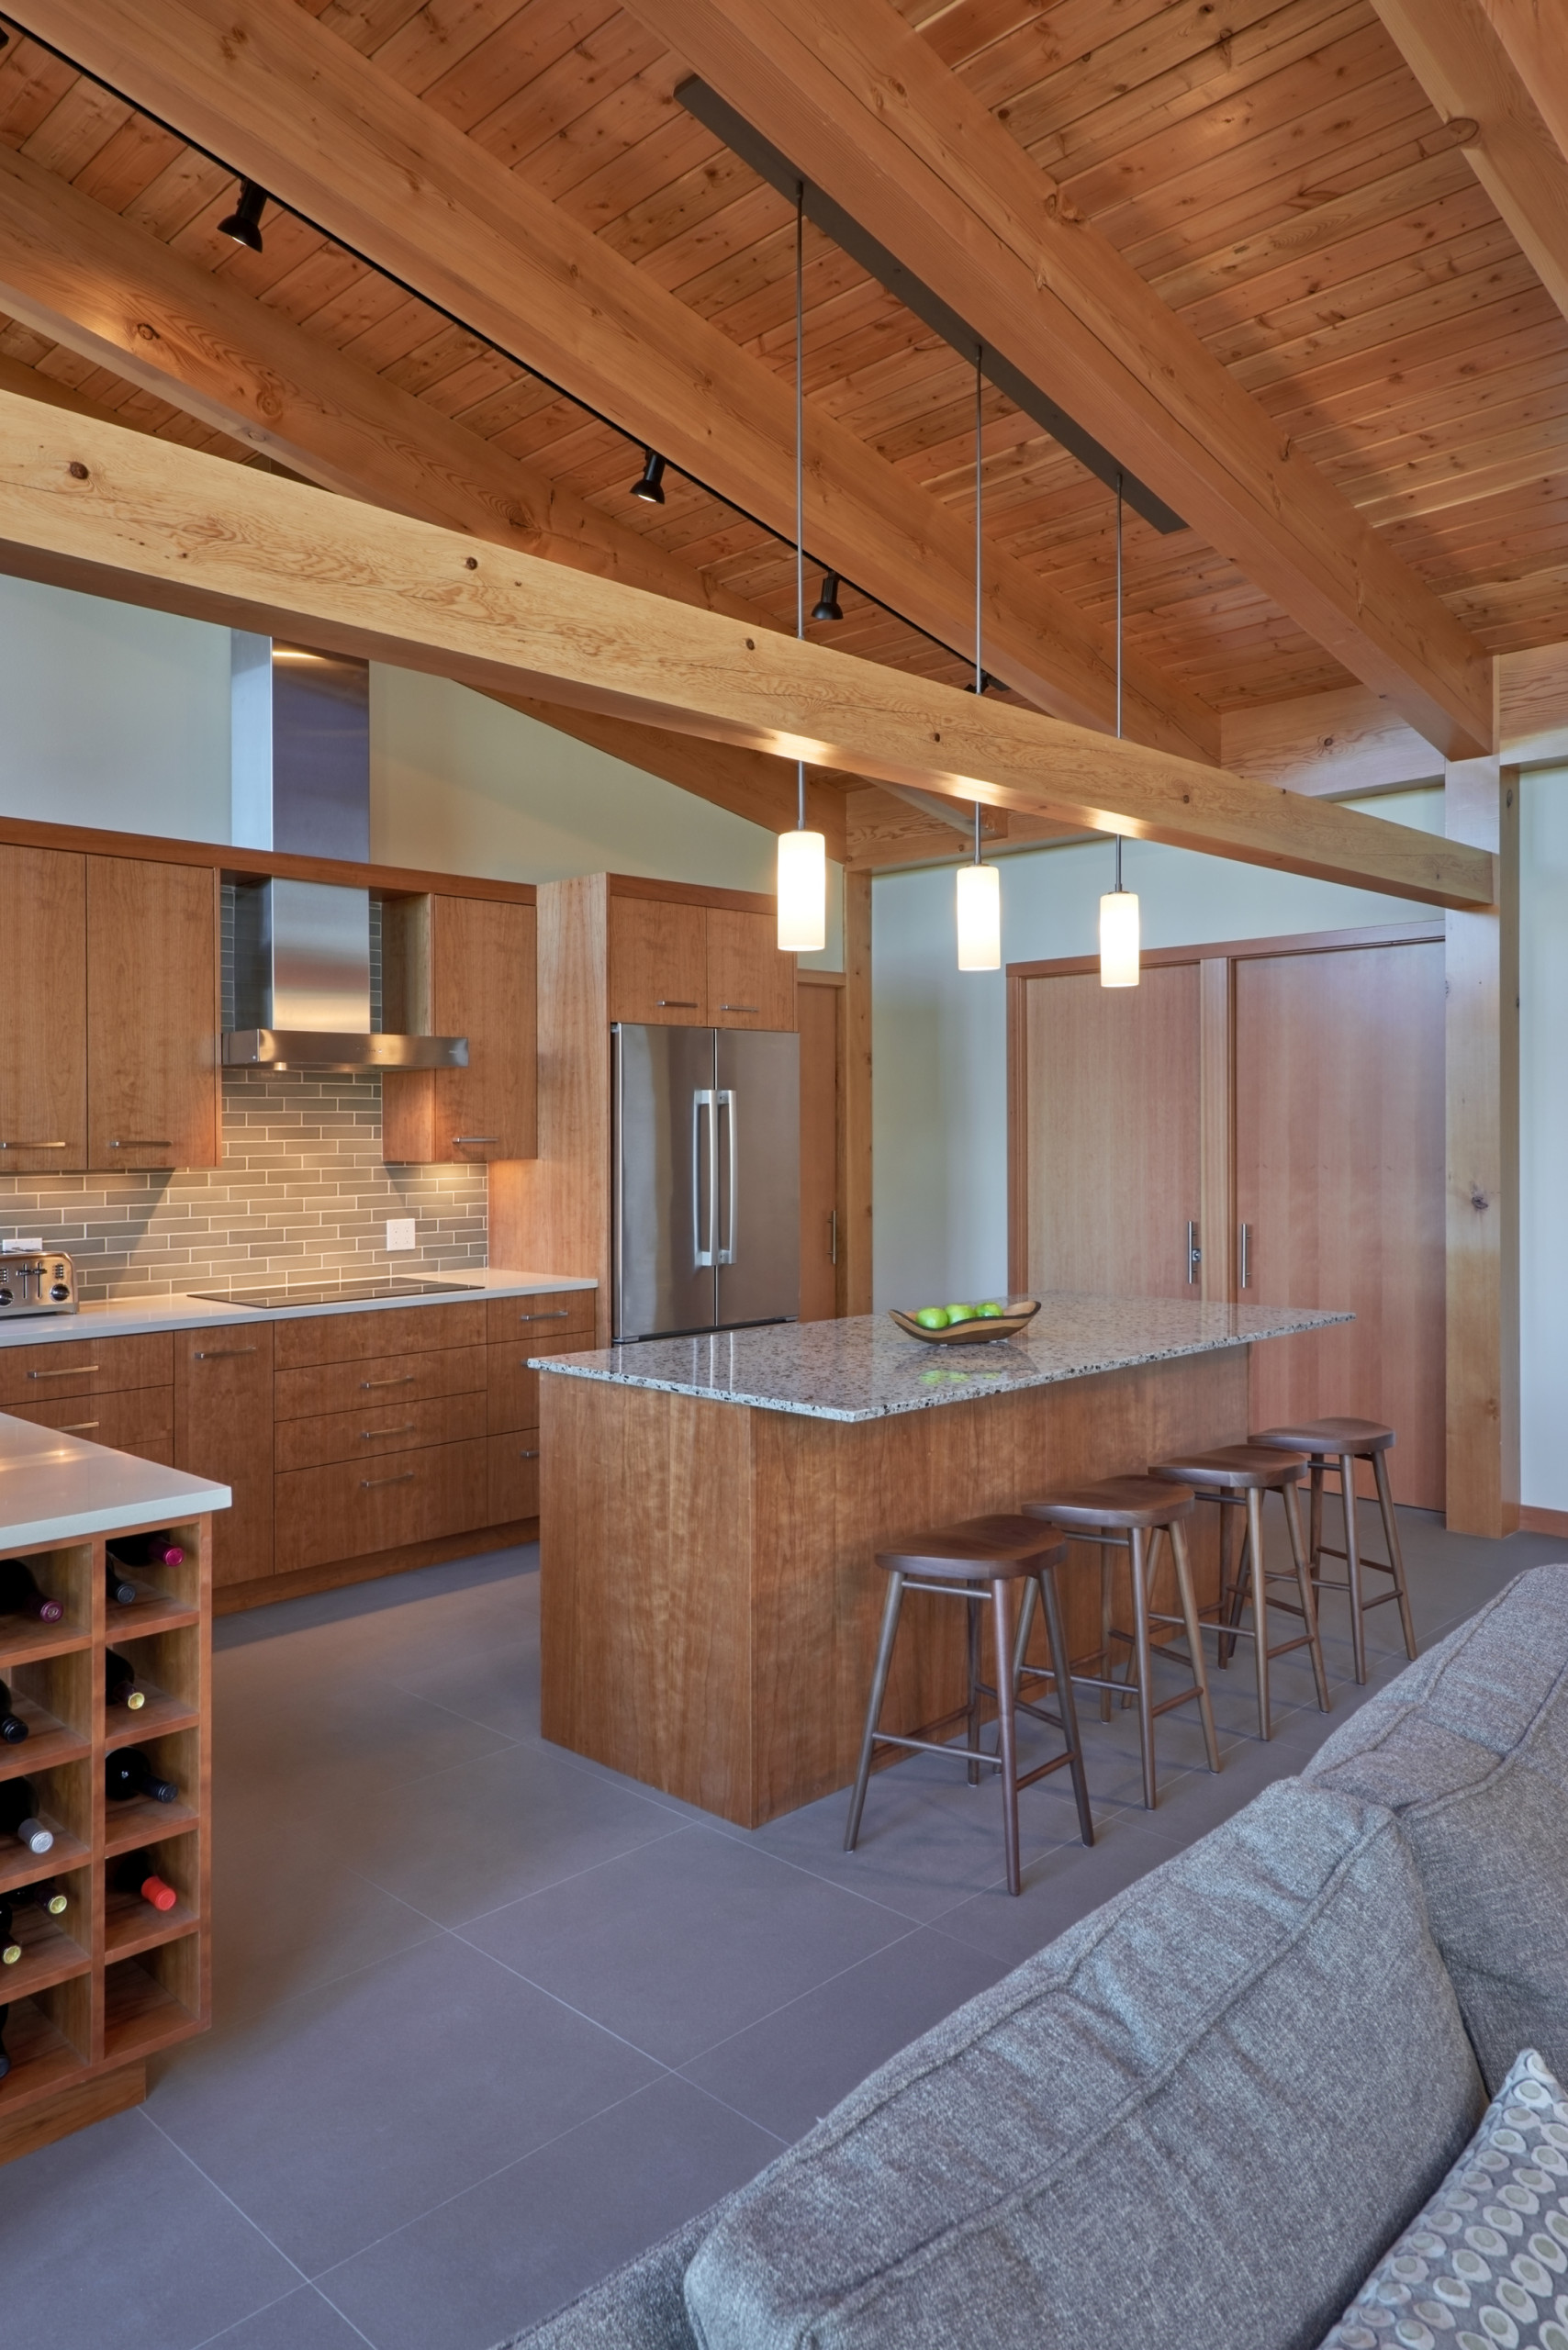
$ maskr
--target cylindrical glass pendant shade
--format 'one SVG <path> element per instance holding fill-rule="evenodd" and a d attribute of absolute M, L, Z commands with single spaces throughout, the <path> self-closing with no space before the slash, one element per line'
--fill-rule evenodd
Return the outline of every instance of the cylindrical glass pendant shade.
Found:
<path fill-rule="evenodd" d="M 1002 960 L 1000 874 L 994 865 L 970 864 L 958 867 L 956 889 L 958 967 L 961 971 L 1000 969 Z"/>
<path fill-rule="evenodd" d="M 1101 983 L 1103 987 L 1133 987 L 1139 982 L 1139 902 L 1137 894 L 1122 890 L 1102 895 L 1100 901 Z"/>
<path fill-rule="evenodd" d="M 821 951 L 826 945 L 826 882 L 825 837 L 820 833 L 801 830 L 783 833 L 778 836 L 777 874 L 778 946 L 781 952 L 805 953 Z"/>

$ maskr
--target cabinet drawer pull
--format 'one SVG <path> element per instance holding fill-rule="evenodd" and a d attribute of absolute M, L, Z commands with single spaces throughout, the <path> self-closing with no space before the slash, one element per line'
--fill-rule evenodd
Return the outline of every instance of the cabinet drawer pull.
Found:
<path fill-rule="evenodd" d="M 554 1318 L 569 1318 L 570 1309 L 558 1309 L 527 1314 L 520 1314 L 518 1318 L 521 1322 L 529 1323 Z"/>
<path fill-rule="evenodd" d="M 86 1423 L 64 1424 L 55 1432 L 65 1433 L 86 1433 L 97 1428 L 101 1424 L 97 1419 Z"/>
<path fill-rule="evenodd" d="M 127 1138 L 111 1140 L 108 1145 L 111 1149 L 136 1148 L 151 1148 L 172 1149 L 175 1147 L 172 1138 Z"/>
<path fill-rule="evenodd" d="M 255 1354 L 258 1350 L 255 1345 L 216 1349 L 196 1350 L 194 1360 L 197 1361 L 235 1358 Z"/>
<path fill-rule="evenodd" d="M 362 1490 L 386 1485 L 395 1483 L 413 1480 L 417 1473 L 411 1471 L 384 1478 L 360 1481 Z"/>
<path fill-rule="evenodd" d="M 391 1387 L 398 1384 L 414 1383 L 418 1374 L 409 1373 L 384 1379 L 360 1382 L 361 1391 L 366 1391 Z"/>
<path fill-rule="evenodd" d="M 657 999 L 655 1008 L 672 1008 L 693 1009 L 699 1008 L 697 1000 Z"/>
<path fill-rule="evenodd" d="M 0 1142 L 0 1150 L 63 1150 L 69 1147 L 68 1142 L 54 1140 L 45 1141 L 5 1140 Z"/>
<path fill-rule="evenodd" d="M 27 1373 L 28 1380 L 33 1381 L 61 1377 L 85 1375 L 97 1372 L 101 1367 L 95 1363 L 70 1366 L 62 1369 L 45 1371 L 32 1370 Z"/>
<path fill-rule="evenodd" d="M 721 1012 L 726 1012 L 753 1014 L 760 1014 L 760 1007 L 756 1005 L 736 1003 L 722 1003 L 720 1007 Z"/>
<path fill-rule="evenodd" d="M 521 1460 L 536 1460 L 540 1458 L 539 1449 L 521 1449 L 518 1456 Z"/>
<path fill-rule="evenodd" d="M 379 1430 L 361 1430 L 361 1440 L 375 1440 L 385 1437 L 415 1431 L 417 1423 L 409 1422 L 393 1428 Z"/>
<path fill-rule="evenodd" d="M 462 1146 L 472 1146 L 498 1143 L 500 1137 L 495 1135 L 452 1136 L 451 1142 L 454 1147 Z"/>

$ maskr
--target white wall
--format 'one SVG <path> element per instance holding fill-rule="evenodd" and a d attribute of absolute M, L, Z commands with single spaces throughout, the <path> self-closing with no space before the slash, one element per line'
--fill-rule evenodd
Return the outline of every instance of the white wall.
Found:
<path fill-rule="evenodd" d="M 1568 1511 L 1568 1347 L 1564 1340 L 1568 1306 L 1568 768 L 1528 772 L 1521 779 L 1520 1058 L 1521 1497 L 1534 1507 Z"/>

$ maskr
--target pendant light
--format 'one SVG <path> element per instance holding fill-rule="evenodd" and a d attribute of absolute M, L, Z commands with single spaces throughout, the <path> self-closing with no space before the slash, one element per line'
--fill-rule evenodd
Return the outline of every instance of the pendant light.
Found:
<path fill-rule="evenodd" d="M 981 804 L 974 803 L 973 861 L 958 867 L 956 878 L 956 918 L 958 968 L 960 971 L 994 970 L 1001 968 L 1001 911 L 999 869 L 981 861 Z M 969 689 L 981 697 L 988 680 L 982 663 L 982 402 L 983 398 L 982 352 L 977 345 L 975 367 L 974 502 L 975 528 L 975 676 Z"/>
<path fill-rule="evenodd" d="M 1123 836 L 1118 833 L 1114 837 L 1114 890 L 1100 899 L 1100 941 L 1101 985 L 1106 988 L 1136 987 L 1139 982 L 1140 951 L 1138 897 L 1123 887 Z M 1118 470 L 1115 543 L 1116 579 L 1116 737 L 1123 737 L 1123 650 L 1124 617 L 1123 528 L 1123 482 Z"/>
<path fill-rule="evenodd" d="M 807 830 L 805 766 L 797 761 L 797 828 L 778 835 L 777 878 L 778 946 L 781 952 L 806 953 L 820 952 L 826 945 L 826 845 L 823 834 Z M 797 185 L 795 254 L 796 393 L 795 517 L 796 640 L 803 640 L 805 621 L 803 534 L 803 184 Z"/>

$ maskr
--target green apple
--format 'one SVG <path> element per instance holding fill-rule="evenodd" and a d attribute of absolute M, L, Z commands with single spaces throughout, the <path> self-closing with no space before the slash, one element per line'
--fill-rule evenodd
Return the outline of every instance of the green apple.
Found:
<path fill-rule="evenodd" d="M 993 1301 L 981 1304 L 978 1309 L 979 1315 L 982 1318 L 1000 1318 L 1005 1314 L 1004 1305 Z"/>
<path fill-rule="evenodd" d="M 922 1327 L 934 1330 L 939 1330 L 946 1326 L 953 1317 L 949 1309 L 939 1306 L 927 1306 L 918 1310 L 913 1317 Z"/>
<path fill-rule="evenodd" d="M 949 1304 L 946 1309 L 946 1319 L 949 1325 L 976 1318 L 977 1310 L 971 1304 Z"/>

